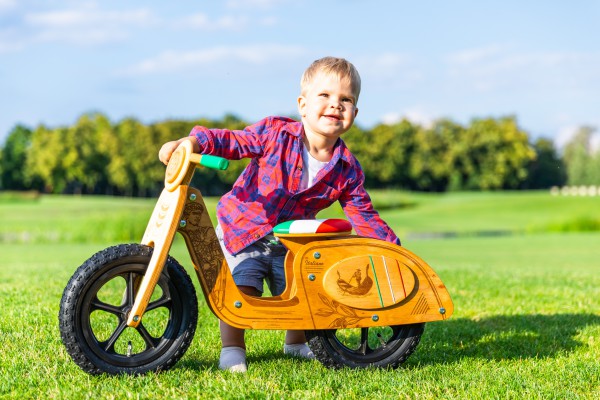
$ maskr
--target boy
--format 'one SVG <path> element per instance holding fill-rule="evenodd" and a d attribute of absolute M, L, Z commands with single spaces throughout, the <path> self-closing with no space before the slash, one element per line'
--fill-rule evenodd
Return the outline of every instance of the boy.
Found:
<path fill-rule="evenodd" d="M 265 278 L 273 295 L 280 295 L 285 290 L 284 261 L 286 250 L 272 234 L 273 227 L 279 223 L 296 219 L 312 219 L 321 210 L 338 200 L 357 234 L 400 244 L 399 239 L 373 208 L 370 198 L 364 188 L 364 175 L 358 162 L 339 137 L 350 129 L 358 112 L 356 105 L 360 91 L 360 77 L 354 66 L 343 58 L 326 57 L 315 61 L 304 73 L 301 82 L 301 93 L 297 101 L 301 122 L 281 117 L 269 117 L 242 130 L 211 129 L 195 126 L 189 136 L 163 145 L 159 152 L 159 159 L 166 164 L 175 148 L 184 140 L 191 140 L 197 153 L 212 154 L 230 159 L 251 158 L 251 162 L 236 181 L 231 191 L 222 197 L 217 207 L 218 226 L 217 233 L 235 282 L 243 293 L 261 297 Z M 230 326 L 220 321 L 222 347 L 219 368 L 235 372 L 246 372 L 246 361 L 244 331 Z M 283 353 L 305 358 L 315 358 L 309 348 L 303 331 L 287 331 Z"/>

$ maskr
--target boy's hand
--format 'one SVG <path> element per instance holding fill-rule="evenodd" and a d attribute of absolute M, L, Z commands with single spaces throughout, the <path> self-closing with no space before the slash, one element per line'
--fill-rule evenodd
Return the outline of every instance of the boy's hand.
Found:
<path fill-rule="evenodd" d="M 169 160 L 170 160 L 171 156 L 174 151 L 179 145 L 181 141 L 181 138 L 180 140 L 174 141 L 170 141 L 162 145 L 161 149 L 159 151 L 159 160 L 165 164 L 166 165 L 167 165 Z"/>
<path fill-rule="evenodd" d="M 199 152 L 199 147 L 196 140 L 192 137 L 185 137 L 178 140 L 166 142 L 159 151 L 159 160 L 166 165 L 170 159 L 172 154 L 175 150 L 183 141 L 188 140 L 192 141 L 193 147 L 193 152 Z"/>

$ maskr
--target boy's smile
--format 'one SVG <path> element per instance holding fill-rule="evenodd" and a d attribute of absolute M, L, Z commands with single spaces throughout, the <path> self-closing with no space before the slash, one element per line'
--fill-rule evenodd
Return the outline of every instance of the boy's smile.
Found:
<path fill-rule="evenodd" d="M 313 137 L 319 137 L 326 140 L 327 144 L 332 146 L 340 136 L 351 128 L 358 110 L 356 106 L 356 98 L 352 91 L 351 82 L 347 79 L 341 79 L 334 75 L 318 73 L 305 93 L 298 98 L 298 108 L 301 115 L 304 128 L 309 140 Z"/>

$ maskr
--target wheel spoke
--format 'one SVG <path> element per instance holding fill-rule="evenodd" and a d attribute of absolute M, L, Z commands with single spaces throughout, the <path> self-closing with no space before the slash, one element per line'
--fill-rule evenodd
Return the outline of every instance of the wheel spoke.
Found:
<path fill-rule="evenodd" d="M 172 300 L 170 296 L 162 296 L 161 298 L 153 302 L 149 303 L 146 309 L 146 312 L 162 307 L 164 307 L 170 304 L 171 304 Z"/>
<path fill-rule="evenodd" d="M 150 348 L 155 348 L 158 343 L 159 340 L 150 335 L 150 334 L 147 330 L 143 325 L 144 324 L 140 324 L 136 329 L 146 343 L 146 351 Z"/>
<path fill-rule="evenodd" d="M 94 298 L 90 304 L 91 308 L 90 313 L 94 311 L 99 310 L 107 312 L 116 315 L 120 315 L 121 311 L 121 307 L 112 305 L 101 301 L 96 297 L 97 298 Z"/>
<path fill-rule="evenodd" d="M 361 328 L 361 335 L 360 346 L 358 350 L 362 355 L 366 354 L 368 346 L 368 328 Z"/>
<path fill-rule="evenodd" d="M 126 305 L 133 305 L 133 304 L 135 300 L 136 276 L 137 275 L 132 272 L 131 271 L 128 275 L 126 292 L 126 296 L 127 300 L 126 301 Z"/>
<path fill-rule="evenodd" d="M 107 341 L 101 343 L 105 351 L 110 352 L 115 352 L 114 350 L 114 346 L 116 342 L 127 326 L 125 321 L 121 321 L 121 322 L 117 328 L 110 337 Z"/>
<path fill-rule="evenodd" d="M 146 309 L 148 313 L 136 328 L 128 326 L 127 321 L 146 275 L 152 257 L 153 249 L 147 245 L 128 244 L 110 247 L 95 254 L 76 270 L 63 293 L 58 317 L 61 337 L 67 351 L 77 365 L 90 374 L 106 373 L 111 374 L 141 374 L 169 369 L 179 360 L 191 344 L 196 329 L 198 314 L 197 297 L 192 283 L 184 268 L 171 257 L 166 262 L 164 271 L 158 278 L 157 286 Z"/>

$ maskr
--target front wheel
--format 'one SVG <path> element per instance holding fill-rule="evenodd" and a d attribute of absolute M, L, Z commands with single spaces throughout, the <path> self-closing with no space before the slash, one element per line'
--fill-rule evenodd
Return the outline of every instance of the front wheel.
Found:
<path fill-rule="evenodd" d="M 65 288 L 60 304 L 59 321 L 62 340 L 70 356 L 85 372 L 95 375 L 103 373 L 114 374 L 141 374 L 151 371 L 165 370 L 173 366 L 183 355 L 191 343 L 196 328 L 198 308 L 196 295 L 190 277 L 177 261 L 169 256 L 142 320 L 137 328 L 128 327 L 126 323 L 128 314 L 133 305 L 140 284 L 151 258 L 153 249 L 145 245 L 129 244 L 111 247 L 97 253 L 78 268 Z"/>
<path fill-rule="evenodd" d="M 415 350 L 424 331 L 424 323 L 416 324 L 366 328 L 322 330 L 306 331 L 309 346 L 318 360 L 327 367 L 334 368 L 348 367 L 353 368 L 366 368 L 370 367 L 383 368 L 396 368 L 405 361 Z"/>

